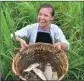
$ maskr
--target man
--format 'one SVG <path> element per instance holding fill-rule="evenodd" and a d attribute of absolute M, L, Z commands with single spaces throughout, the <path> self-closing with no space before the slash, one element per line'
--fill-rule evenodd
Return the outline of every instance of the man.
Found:
<path fill-rule="evenodd" d="M 59 49 L 68 50 L 69 48 L 69 43 L 66 39 L 63 33 L 60 28 L 56 25 L 55 24 L 51 24 L 52 21 L 54 16 L 54 10 L 52 6 L 48 4 L 45 4 L 41 5 L 38 11 L 38 23 L 33 24 L 29 25 L 28 25 L 20 30 L 19 30 L 15 32 L 16 40 L 18 42 L 20 42 L 22 48 L 27 48 L 28 46 L 28 45 L 25 40 L 21 39 L 24 37 L 27 37 L 29 40 L 29 44 L 33 43 L 31 44 L 38 42 L 50 43 L 54 45 L 55 47 L 56 45 Z M 12 33 L 11 36 L 12 37 L 13 37 Z"/>

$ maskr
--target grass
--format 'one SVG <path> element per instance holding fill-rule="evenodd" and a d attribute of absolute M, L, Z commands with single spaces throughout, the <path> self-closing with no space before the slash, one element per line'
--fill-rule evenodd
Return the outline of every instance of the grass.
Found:
<path fill-rule="evenodd" d="M 40 4 L 44 3 L 48 3 L 52 5 L 54 5 L 53 6 L 55 10 L 55 17 L 53 23 L 58 25 L 63 31 L 65 35 L 70 43 L 70 49 L 68 53 L 69 66 L 69 70 L 66 76 L 65 80 L 69 81 L 80 81 L 84 80 L 84 65 L 83 61 L 84 57 L 83 50 L 84 52 L 83 45 L 83 36 L 84 38 L 83 31 L 83 13 L 84 15 L 83 9 L 84 9 L 83 5 L 84 3 L 82 2 L 0 2 L 1 6 L 1 29 L 2 34 L 0 34 L 2 39 L 0 40 L 2 40 L 0 44 L 1 48 L 1 60 L 0 58 L 1 64 L 1 69 L 5 79 L 5 81 L 9 81 L 18 80 L 18 79 L 14 74 L 12 71 L 11 66 L 12 60 L 15 54 L 14 55 L 13 49 L 17 47 L 18 47 L 17 43 L 13 43 L 13 42 L 10 37 L 10 33 L 13 33 L 13 36 L 16 30 L 20 29 L 28 24 L 31 24 L 36 22 L 37 20 L 37 9 L 39 8 Z"/>

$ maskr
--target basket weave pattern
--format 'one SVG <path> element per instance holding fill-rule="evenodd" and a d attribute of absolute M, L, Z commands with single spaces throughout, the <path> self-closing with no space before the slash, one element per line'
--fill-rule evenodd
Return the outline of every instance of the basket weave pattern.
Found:
<path fill-rule="evenodd" d="M 44 66 L 45 68 L 46 63 L 50 63 L 53 68 L 52 70 L 54 71 L 52 72 L 57 71 L 59 77 L 60 77 L 64 74 L 65 75 L 67 73 L 68 69 L 68 62 L 66 54 L 64 51 L 60 50 L 56 47 L 52 46 L 54 45 L 43 43 L 35 43 L 37 44 L 33 44 L 29 45 L 29 48 L 27 49 L 22 50 L 22 51 L 17 53 L 13 60 L 12 67 L 13 70 L 15 74 L 21 78 L 23 81 L 25 77 L 24 76 L 25 74 L 23 72 L 24 69 L 29 68 L 27 67 L 34 63 L 41 63 L 42 65 L 42 66 L 41 70 L 44 71 Z"/>

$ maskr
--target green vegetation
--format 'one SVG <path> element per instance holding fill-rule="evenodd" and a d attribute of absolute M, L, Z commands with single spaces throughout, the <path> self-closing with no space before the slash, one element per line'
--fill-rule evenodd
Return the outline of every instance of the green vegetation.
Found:
<path fill-rule="evenodd" d="M 37 20 L 37 15 L 38 9 L 40 5 L 40 4 L 47 3 L 52 4 L 52 5 L 55 9 L 55 17 L 53 23 L 58 25 L 63 31 L 67 38 L 70 43 L 70 49 L 68 53 L 69 65 L 69 70 L 65 78 L 65 80 L 70 81 L 83 81 L 84 79 L 84 64 L 83 60 L 84 60 L 83 37 L 83 16 L 84 18 L 83 13 L 84 15 L 83 11 L 84 7 L 83 6 L 84 3 L 82 2 L 1 2 L 1 22 L 2 38 L 0 43 L 2 44 L 1 47 L 1 54 L 0 52 L 1 57 L 0 62 L 1 60 L 1 70 L 4 76 L 5 81 L 9 81 L 18 80 L 18 79 L 12 71 L 11 66 L 12 60 L 15 54 L 14 55 L 13 48 L 14 50 L 17 46 L 18 47 L 17 43 L 13 42 L 10 37 L 10 35 L 12 32 L 14 36 L 14 31 L 20 29 L 28 24 L 31 24 L 36 22 Z"/>

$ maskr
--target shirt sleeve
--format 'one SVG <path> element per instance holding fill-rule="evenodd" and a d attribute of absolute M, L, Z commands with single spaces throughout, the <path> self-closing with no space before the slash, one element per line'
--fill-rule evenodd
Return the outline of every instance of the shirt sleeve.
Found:
<path fill-rule="evenodd" d="M 16 31 L 15 34 L 16 37 L 22 37 L 20 38 L 27 37 L 28 38 L 30 34 L 30 28 L 27 24 L 27 26 L 21 29 Z M 13 38 L 13 34 L 10 34 L 11 38 Z"/>
<path fill-rule="evenodd" d="M 60 28 L 58 27 L 56 30 L 55 39 L 59 41 L 58 42 L 66 43 L 68 47 L 69 50 L 69 43 L 65 37 L 65 36 Z"/>

